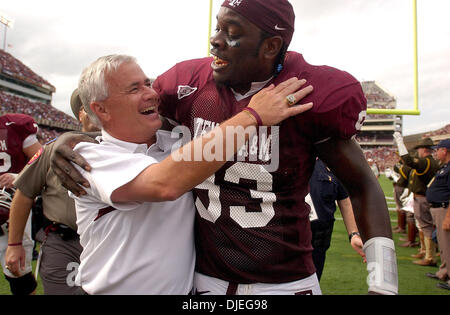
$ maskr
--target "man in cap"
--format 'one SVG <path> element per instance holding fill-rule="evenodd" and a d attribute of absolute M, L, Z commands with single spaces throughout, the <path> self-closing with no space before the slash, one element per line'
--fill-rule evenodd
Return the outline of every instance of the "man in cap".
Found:
<path fill-rule="evenodd" d="M 419 144 L 414 147 L 417 152 L 418 156 L 414 157 L 409 154 L 404 143 L 403 138 L 399 132 L 394 132 L 394 139 L 397 145 L 401 159 L 403 160 L 404 164 L 412 168 L 409 179 L 410 183 L 409 188 L 414 195 L 414 216 L 418 223 L 418 228 L 423 234 L 423 244 L 425 248 L 425 256 L 420 260 L 413 261 L 414 264 L 425 266 L 435 266 L 436 262 L 435 258 L 436 252 L 436 246 L 432 238 L 433 230 L 434 232 L 433 219 L 430 210 L 430 206 L 427 200 L 426 195 L 427 187 L 439 168 L 439 164 L 432 156 L 433 151 L 432 147 L 434 144 L 430 138 L 425 138 L 421 140 Z"/>
<path fill-rule="evenodd" d="M 323 160 L 344 184 L 351 196 L 370 268 L 369 290 L 383 294 L 396 294 L 398 289 L 395 253 L 387 207 L 382 190 L 367 163 L 357 143 L 351 139 L 365 121 L 366 101 L 360 83 L 348 73 L 326 66 L 316 67 L 307 63 L 300 54 L 287 51 L 294 32 L 295 15 L 291 4 L 285 0 L 226 0 L 217 15 L 217 32 L 211 39 L 213 57 L 187 61 L 178 64 L 157 78 L 153 85 L 161 99 L 161 114 L 173 122 L 189 127 L 192 137 L 201 135 L 246 107 L 252 95 L 269 84 L 278 84 L 292 75 L 305 80 L 317 89 L 304 99 L 314 103 L 314 108 L 303 116 L 289 119 L 243 147 L 237 161 L 231 161 L 194 190 L 197 213 L 196 246 L 197 260 L 195 286 L 198 293 L 209 294 L 321 294 L 312 258 L 311 231 L 308 217 L 310 210 L 304 200 L 317 155 Z M 79 194 L 82 187 L 75 183 L 86 183 L 79 175 L 68 169 L 65 163 L 55 158 L 54 162 L 62 167 L 75 181 L 65 184 Z M 73 161 L 84 167 L 86 163 L 73 156 Z M 60 152 L 70 157 L 67 147 L 60 147 Z M 382 279 L 378 276 L 385 272 L 391 277 Z M 380 245 L 388 250 L 379 255 Z M 289 103 L 296 101 L 290 96 L 285 100 Z M 265 150 L 264 144 L 271 143 L 270 150 Z"/>
<path fill-rule="evenodd" d="M 32 159 L 15 180 L 14 184 L 17 190 L 12 203 L 9 230 L 9 238 L 11 243 L 18 243 L 24 233 L 25 224 L 30 212 L 33 202 L 38 195 L 42 195 L 43 208 L 45 219 L 45 227 L 46 236 L 41 248 L 41 253 L 39 270 L 44 289 L 44 295 L 68 295 L 77 293 L 77 288 L 70 281 L 70 274 L 75 273 L 79 263 L 82 249 L 77 232 L 75 208 L 73 199 L 68 196 L 68 192 L 61 184 L 59 180 L 50 168 L 50 156 L 54 147 L 54 142 L 45 146 L 42 151 Z M 82 124 L 82 131 L 86 132 L 99 130 L 90 121 L 82 106 L 78 93 L 78 88 L 71 95 L 71 107 L 74 115 Z M 9 247 L 6 253 L 6 261 L 11 272 L 15 275 L 19 275 L 24 263 L 25 253 L 23 246 Z"/>
<path fill-rule="evenodd" d="M 426 193 L 427 201 L 429 202 L 431 214 L 436 225 L 438 242 L 441 255 L 441 265 L 439 271 L 434 274 L 426 274 L 429 276 L 444 281 L 443 283 L 438 283 L 438 287 L 445 289 L 450 290 L 450 213 L 449 209 L 450 191 L 450 139 L 442 140 L 437 146 L 432 147 L 436 152 L 436 156 L 442 165 L 429 185 Z"/>

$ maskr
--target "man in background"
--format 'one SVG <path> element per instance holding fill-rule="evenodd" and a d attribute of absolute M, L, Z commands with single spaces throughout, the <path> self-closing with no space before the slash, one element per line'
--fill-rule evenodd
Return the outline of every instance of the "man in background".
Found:
<path fill-rule="evenodd" d="M 414 157 L 410 155 L 404 143 L 403 138 L 399 132 L 394 132 L 394 140 L 396 141 L 400 156 L 404 164 L 412 168 L 409 178 L 410 183 L 409 187 L 414 196 L 414 216 L 418 223 L 418 229 L 422 231 L 424 236 L 425 256 L 420 260 L 413 261 L 414 264 L 425 266 L 436 266 L 436 245 L 432 239 L 432 235 L 434 230 L 433 221 L 430 210 L 430 206 L 426 197 L 427 186 L 435 175 L 439 167 L 438 162 L 432 157 L 433 149 L 432 151 L 433 141 L 429 138 L 424 139 L 413 149 L 417 150 L 418 157 Z"/>
<path fill-rule="evenodd" d="M 310 194 L 305 198 L 311 208 L 311 212 L 310 217 L 312 234 L 313 258 L 317 275 L 320 282 L 325 263 L 326 253 L 330 246 L 332 234 L 335 220 L 334 215 L 337 209 L 336 202 L 337 202 L 347 230 L 351 246 L 365 261 L 365 255 L 363 251 L 363 244 L 356 224 L 350 199 L 347 192 L 341 183 L 321 160 L 317 159 L 313 173 L 309 183 L 310 185 Z"/>
<path fill-rule="evenodd" d="M 62 185 L 50 167 L 50 156 L 54 147 L 53 142 L 46 145 L 39 155 L 25 167 L 14 182 L 17 190 L 12 203 L 9 230 L 9 238 L 11 242 L 17 242 L 23 237 L 26 221 L 30 213 L 30 209 L 36 197 L 41 194 L 44 217 L 44 228 L 46 236 L 41 246 L 40 262 L 38 266 L 44 289 L 44 295 L 71 295 L 77 293 L 77 288 L 74 284 L 74 280 L 67 277 L 76 270 L 80 262 L 80 256 L 82 249 L 77 232 L 75 207 L 73 199 L 68 196 L 68 191 Z M 76 88 L 71 97 L 71 107 L 74 115 L 81 123 L 83 132 L 96 131 L 100 130 L 92 124 L 84 110 Z M 6 260 L 10 271 L 15 275 L 19 275 L 25 261 L 25 250 L 23 246 L 9 247 L 6 253 Z"/>
<path fill-rule="evenodd" d="M 450 191 L 450 138 L 442 141 L 436 146 L 432 148 L 436 150 L 436 156 L 440 163 L 440 168 L 429 185 L 426 195 L 428 201 L 430 205 L 430 211 L 436 226 L 437 234 L 437 238 L 441 255 L 441 265 L 438 272 L 434 274 L 427 274 L 427 276 L 444 281 L 436 285 L 440 288 L 450 290 L 450 213 L 449 209 Z"/>

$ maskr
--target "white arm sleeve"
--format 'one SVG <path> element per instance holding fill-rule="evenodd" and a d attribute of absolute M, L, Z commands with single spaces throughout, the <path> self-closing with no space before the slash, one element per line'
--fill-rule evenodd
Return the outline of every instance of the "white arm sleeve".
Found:
<path fill-rule="evenodd" d="M 367 278 L 367 282 L 369 287 L 369 292 L 373 292 L 386 295 L 394 295 L 398 294 L 398 278 L 396 256 L 394 243 L 391 239 L 383 237 L 376 237 L 367 241 L 363 246 L 363 250 L 366 255 L 367 263 L 367 269 L 369 274 Z"/>

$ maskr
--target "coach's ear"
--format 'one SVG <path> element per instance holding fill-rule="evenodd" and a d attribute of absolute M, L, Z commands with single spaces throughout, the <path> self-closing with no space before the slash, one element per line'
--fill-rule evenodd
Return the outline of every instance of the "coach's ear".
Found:
<path fill-rule="evenodd" d="M 90 105 L 90 107 L 92 111 L 98 118 L 102 123 L 110 121 L 111 117 L 111 116 L 106 106 L 103 102 L 92 102 Z"/>

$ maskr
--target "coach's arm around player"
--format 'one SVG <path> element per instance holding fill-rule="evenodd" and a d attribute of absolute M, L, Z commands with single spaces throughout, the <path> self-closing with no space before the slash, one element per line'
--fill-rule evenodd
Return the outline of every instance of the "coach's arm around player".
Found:
<path fill-rule="evenodd" d="M 194 152 L 199 148 L 203 148 L 208 142 L 220 139 L 214 135 L 219 133 L 225 136 L 229 127 L 247 127 L 263 125 L 268 126 L 273 125 L 287 118 L 311 109 L 312 103 L 296 106 L 289 105 L 285 98 L 290 94 L 294 95 L 297 102 L 314 90 L 311 85 L 299 90 L 307 81 L 293 78 L 282 83 L 276 87 L 272 85 L 255 95 L 246 110 L 225 122 L 205 136 L 194 140 L 177 151 L 173 153 L 171 157 L 158 164 L 158 169 L 145 171 L 134 181 L 114 192 L 113 200 L 117 202 L 134 201 L 156 201 L 176 199 L 182 193 L 196 186 L 222 166 L 248 138 L 251 134 L 246 133 L 247 139 L 235 134 L 234 147 L 230 149 L 223 140 L 223 157 L 206 163 L 204 159 L 195 162 Z M 52 158 L 52 168 L 63 181 L 63 185 L 77 196 L 86 195 L 84 188 L 90 187 L 89 182 L 68 161 L 72 162 L 88 172 L 92 169 L 89 163 L 79 154 L 71 149 L 81 142 L 97 142 L 92 138 L 97 134 L 67 133 L 58 138 Z M 186 152 L 190 152 L 191 158 L 186 158 Z M 152 175 L 145 175 L 151 171 Z M 183 172 L 183 177 L 178 176 Z M 167 182 L 172 178 L 172 183 Z M 179 156 L 183 156 L 182 161 Z M 161 189 L 157 193 L 156 189 Z"/>

